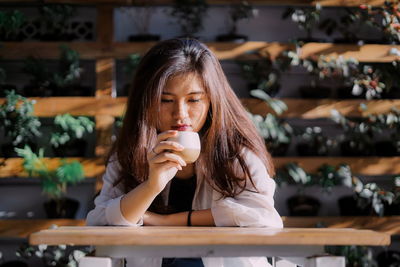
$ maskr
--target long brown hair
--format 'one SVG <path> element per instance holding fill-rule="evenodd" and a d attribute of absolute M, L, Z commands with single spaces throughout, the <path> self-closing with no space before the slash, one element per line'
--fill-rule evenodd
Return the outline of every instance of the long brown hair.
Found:
<path fill-rule="evenodd" d="M 206 92 L 210 100 L 210 106 L 206 121 L 200 132 L 202 149 L 200 157 L 196 162 L 196 170 L 202 174 L 211 186 L 225 197 L 234 197 L 245 189 L 248 178 L 254 186 L 250 173 L 244 158 L 243 149 L 246 148 L 256 154 L 265 165 L 270 176 L 274 176 L 274 169 L 270 155 L 266 149 L 264 141 L 260 136 L 241 103 L 230 86 L 218 60 L 214 55 L 205 45 L 194 39 L 171 39 L 159 43 L 150 49 L 142 59 L 137 69 L 128 98 L 126 111 L 121 130 L 117 139 L 113 146 L 109 157 L 116 153 L 121 168 L 118 183 L 123 182 L 127 192 L 147 179 L 149 171 L 146 154 L 155 144 L 157 132 L 156 128 L 162 92 L 168 80 L 177 75 L 196 73 L 202 81 Z"/>

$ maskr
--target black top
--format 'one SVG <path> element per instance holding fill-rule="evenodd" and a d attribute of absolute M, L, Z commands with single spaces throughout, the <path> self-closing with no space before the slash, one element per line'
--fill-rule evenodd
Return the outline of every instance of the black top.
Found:
<path fill-rule="evenodd" d="M 192 209 L 192 204 L 196 187 L 196 176 L 194 175 L 193 177 L 186 179 L 173 178 L 171 184 L 170 188 L 168 205 L 175 211 L 173 212 L 179 212 L 188 211 Z"/>

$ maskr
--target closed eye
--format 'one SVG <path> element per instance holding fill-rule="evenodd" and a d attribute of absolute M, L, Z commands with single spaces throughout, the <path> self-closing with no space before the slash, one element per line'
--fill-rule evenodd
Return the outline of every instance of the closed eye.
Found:
<path fill-rule="evenodd" d="M 161 102 L 168 103 L 174 102 L 172 101 L 174 100 L 167 99 L 161 99 Z"/>

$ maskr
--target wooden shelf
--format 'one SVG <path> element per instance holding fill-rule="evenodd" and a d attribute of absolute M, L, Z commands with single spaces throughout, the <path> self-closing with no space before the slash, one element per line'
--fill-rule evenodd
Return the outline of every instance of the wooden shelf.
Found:
<path fill-rule="evenodd" d="M 302 47 L 302 57 L 307 57 L 311 55 L 318 55 L 322 54 L 333 57 L 342 56 L 346 58 L 354 57 L 361 62 L 390 62 L 400 58 L 399 56 L 389 55 L 390 48 L 396 48 L 400 50 L 400 45 L 393 45 L 371 44 L 360 46 L 353 44 L 312 43 L 308 43 Z M 149 42 L 136 43 L 120 42 L 109 43 L 101 42 L 71 42 L 66 44 L 71 48 L 79 52 L 81 59 L 92 60 L 106 58 L 124 59 L 133 53 L 138 53 L 142 54 L 149 50 L 156 42 Z M 289 49 L 294 49 L 294 45 L 272 42 L 251 41 L 240 44 L 217 42 L 206 43 L 220 60 L 228 60 L 249 57 L 248 52 L 257 51 L 264 55 L 269 54 L 273 59 L 282 52 Z M 0 51 L 0 56 L 3 60 L 8 59 L 12 60 L 23 59 L 32 56 L 48 59 L 58 59 L 60 52 L 59 46 L 66 42 L 3 42 Z"/>
<path fill-rule="evenodd" d="M 38 231 L 48 229 L 54 225 L 61 226 L 85 226 L 85 220 L 63 219 L 28 219 L 24 220 L 22 219 L 20 220 L 0 220 L 0 238 L 19 238 L 23 239 L 27 238 L 31 234 Z"/>
<path fill-rule="evenodd" d="M 7 158 L 9 159 L 0 158 L 0 178 L 6 178 L 19 177 L 23 178 L 28 177 L 28 174 L 24 172 L 22 164 L 23 164 L 22 158 Z M 101 176 L 105 172 L 104 161 L 102 158 L 65 158 L 68 160 L 78 160 L 83 165 L 85 177 L 89 178 L 93 178 Z M 48 165 L 50 169 L 56 168 L 59 164 L 61 158 L 46 158 L 45 161 Z"/>
<path fill-rule="evenodd" d="M 296 162 L 308 172 L 315 173 L 320 166 L 324 164 L 337 165 L 343 163 L 349 164 L 354 174 L 372 175 L 395 174 L 400 174 L 400 157 L 318 157 L 274 157 L 273 159 L 276 168 L 281 168 L 290 162 Z M 28 175 L 23 171 L 22 158 L 7 158 L 9 159 L 0 158 L 0 178 L 19 177 L 27 177 Z M 105 172 L 104 160 L 101 158 L 67 158 L 67 160 L 77 160 L 83 164 L 86 177 L 99 177 Z M 50 168 L 55 168 L 59 162 L 59 158 L 46 158 Z"/>
<path fill-rule="evenodd" d="M 344 115 L 354 117 L 365 117 L 371 114 L 384 114 L 390 111 L 392 107 L 400 108 L 400 100 L 344 100 L 322 99 L 301 99 L 281 98 L 287 104 L 288 110 L 278 117 L 287 118 L 301 118 L 306 119 L 325 118 L 329 118 L 332 109 L 336 109 Z M 75 116 L 106 116 L 118 117 L 124 114 L 127 97 L 118 97 L 116 98 L 108 97 L 43 97 L 41 98 L 29 98 L 36 101 L 34 115 L 41 117 L 53 117 L 59 114 L 69 113 Z M 246 98 L 241 99 L 244 106 L 253 114 L 259 114 L 264 116 L 268 113 L 273 113 L 272 109 L 264 102 L 258 99 Z M 359 108 L 361 103 L 366 104 L 368 109 L 364 111 Z M 0 104 L 4 103 L 5 99 L 0 97 Z"/>
<path fill-rule="evenodd" d="M 327 216 L 325 217 L 282 217 L 283 221 L 285 227 L 306 228 L 312 228 L 317 227 L 317 224 L 322 224 L 329 228 L 347 228 L 364 229 L 368 229 L 380 232 L 384 232 L 393 235 L 400 235 L 400 216 L 381 217 L 373 216 L 354 216 L 335 217 Z"/>
<path fill-rule="evenodd" d="M 343 163 L 348 164 L 351 168 L 353 174 L 368 175 L 396 175 L 400 174 L 400 157 L 274 157 L 273 159 L 276 169 L 284 167 L 287 163 L 294 162 L 298 163 L 306 172 L 311 173 L 316 173 L 319 167 L 323 165 L 323 164 L 327 164 L 336 166 Z"/>
<path fill-rule="evenodd" d="M 384 0 L 313 0 L 286 0 L 282 1 L 276 0 L 251 0 L 250 2 L 255 5 L 280 5 L 278 6 L 287 5 L 315 5 L 317 2 L 323 6 L 358 6 L 362 4 L 379 5 L 383 4 Z M 40 2 L 49 3 L 65 3 L 69 4 L 90 5 L 94 5 L 109 4 L 114 6 L 125 5 L 132 5 L 133 0 L 45 0 Z M 226 5 L 232 3 L 231 1 L 227 0 L 207 0 L 208 4 L 213 5 Z M 38 3 L 38 0 L 18 0 L 14 1 L 6 0 L 0 0 L 0 3 Z M 170 5 L 174 2 L 171 0 L 152 0 L 151 3 L 155 5 Z"/>

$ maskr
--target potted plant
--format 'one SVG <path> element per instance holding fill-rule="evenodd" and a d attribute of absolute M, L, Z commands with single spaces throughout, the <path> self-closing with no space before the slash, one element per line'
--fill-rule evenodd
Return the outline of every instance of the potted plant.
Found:
<path fill-rule="evenodd" d="M 384 212 L 385 216 L 396 216 L 400 215 L 400 176 L 397 176 L 393 178 L 393 189 L 391 190 L 394 195 L 392 203 L 386 202 L 384 204 Z"/>
<path fill-rule="evenodd" d="M 31 76 L 30 84 L 24 87 L 24 94 L 28 96 L 73 96 L 78 95 L 83 96 L 92 94 L 92 88 L 85 87 L 79 85 L 79 80 L 84 70 L 80 67 L 79 54 L 65 45 L 60 46 L 61 53 L 56 70 L 48 68 L 44 60 L 36 58 L 30 57 L 26 60 L 23 68 L 23 72 Z"/>
<path fill-rule="evenodd" d="M 299 29 L 303 30 L 307 33 L 305 38 L 297 38 L 297 41 L 304 43 L 311 42 L 323 42 L 320 40 L 312 37 L 312 31 L 319 21 L 322 7 L 318 2 L 315 6 L 311 7 L 304 7 L 298 8 L 288 7 L 282 15 L 282 19 L 286 19 L 290 17 L 292 21 L 298 24 Z"/>
<path fill-rule="evenodd" d="M 189 37 L 198 39 L 196 35 L 203 27 L 203 18 L 207 12 L 208 6 L 206 0 L 174 0 L 171 11 L 168 13 L 172 17 L 177 19 L 178 25 L 180 25 L 183 36 L 181 37 Z"/>
<path fill-rule="evenodd" d="M 12 10 L 14 11 L 0 11 L 0 41 L 21 41 L 23 40 L 23 36 L 20 32 L 21 29 L 24 24 L 26 19 L 23 13 L 17 10 Z"/>
<path fill-rule="evenodd" d="M 51 134 L 50 144 L 52 145 L 54 153 L 57 157 L 84 157 L 86 150 L 87 146 L 87 142 L 83 138 L 85 133 L 89 133 L 93 132 L 94 122 L 87 117 L 82 116 L 74 117 L 69 114 L 65 114 L 61 115 L 57 115 L 54 120 L 54 129 Z"/>
<path fill-rule="evenodd" d="M 134 53 L 129 55 L 124 66 L 124 71 L 125 75 L 129 81 L 132 81 L 135 74 L 137 68 L 139 64 L 141 59 L 141 55 L 138 53 Z M 124 85 L 123 89 L 122 96 L 128 96 L 130 91 L 131 83 L 128 83 Z"/>
<path fill-rule="evenodd" d="M 17 94 L 13 91 L 6 91 L 6 99 L 4 103 L 0 105 L 0 127 L 4 130 L 4 134 L 8 141 L 8 142 L 2 145 L 2 152 L 5 157 L 13 157 L 17 155 L 14 152 L 14 147 L 22 147 L 28 144 L 33 145 L 32 139 L 41 135 L 39 128 L 41 124 L 38 118 L 33 115 L 35 101 L 29 100 L 22 96 Z"/>
<path fill-rule="evenodd" d="M 135 42 L 139 42 L 160 41 L 160 35 L 156 35 L 149 33 L 149 29 L 151 18 L 155 13 L 154 5 L 153 1 L 145 0 L 140 0 L 138 1 L 134 1 L 134 6 L 126 7 L 120 7 L 121 11 L 129 16 L 133 22 L 138 32 L 137 34 L 128 36 L 128 41 Z"/>
<path fill-rule="evenodd" d="M 75 215 L 79 207 L 79 202 L 73 199 L 67 198 L 65 195 L 67 190 L 67 186 L 82 181 L 84 178 L 84 173 L 82 165 L 77 161 L 68 162 L 65 160 L 60 160 L 60 166 L 56 169 L 50 170 L 43 158 L 43 149 L 41 148 L 38 154 L 33 153 L 29 146 L 26 146 L 22 149 L 17 147 L 15 150 L 19 156 L 23 157 L 23 169 L 32 177 L 38 177 L 41 181 L 43 193 L 47 195 L 50 200 L 44 203 L 44 207 L 48 218 L 75 218 Z"/>
<path fill-rule="evenodd" d="M 341 256 L 345 257 L 346 265 L 344 266 L 351 267 L 378 267 L 377 263 L 374 258 L 372 249 L 371 247 L 350 245 L 352 246 L 325 246 L 326 252 L 332 255 Z M 387 264 L 382 266 L 388 266 Z"/>
<path fill-rule="evenodd" d="M 268 57 L 261 57 L 257 55 L 259 59 L 255 60 L 236 60 L 236 64 L 240 67 L 241 71 L 241 75 L 247 82 L 249 91 L 257 89 L 263 90 L 269 95 L 273 97 L 279 92 L 280 86 L 279 80 L 280 78 L 280 72 L 274 65 L 272 60 Z"/>
<path fill-rule="evenodd" d="M 323 135 L 321 127 L 314 126 L 316 127 L 307 127 L 302 131 L 295 134 L 300 137 L 300 140 L 296 146 L 297 153 L 301 156 L 326 156 L 329 152 L 336 144 L 335 140 L 331 139 L 324 135 Z"/>
<path fill-rule="evenodd" d="M 317 216 L 319 211 L 320 205 L 320 201 L 313 197 L 304 194 L 305 187 L 310 186 L 316 184 L 312 176 L 308 174 L 300 167 L 295 163 L 288 163 L 283 171 L 279 171 L 278 174 L 279 184 L 293 184 L 298 186 L 298 194 L 287 199 L 287 206 L 289 210 L 289 216 Z"/>
<path fill-rule="evenodd" d="M 6 76 L 7 78 L 6 71 L 2 68 L 0 66 L 0 97 L 5 97 L 6 95 L 6 91 L 17 91 L 17 87 L 15 85 L 11 84 L 7 84 L 6 81 Z"/>
<path fill-rule="evenodd" d="M 373 143 L 374 132 L 377 131 L 375 125 L 367 120 L 359 119 L 360 120 L 346 118 L 336 110 L 334 108 L 331 112 L 331 119 L 337 123 L 340 124 L 345 133 L 339 136 L 339 141 L 342 155 L 347 156 L 368 156 L 374 154 L 374 147 Z"/>
<path fill-rule="evenodd" d="M 237 23 L 241 20 L 253 18 L 255 15 L 255 10 L 249 2 L 245 0 L 237 0 L 232 2 L 229 6 L 228 32 L 227 34 L 219 35 L 216 37 L 216 41 L 223 42 L 227 42 L 242 43 L 247 41 L 248 37 L 245 35 L 237 34 Z"/>
<path fill-rule="evenodd" d="M 50 267 L 78 267 L 78 263 L 80 259 L 89 253 L 89 247 L 79 248 L 69 247 L 65 245 L 51 246 L 44 245 L 32 246 L 25 242 L 18 247 L 16 253 L 17 257 L 21 258 L 25 260 L 29 260 L 33 258 L 37 258 L 40 259 L 43 265 L 41 266 Z"/>
<path fill-rule="evenodd" d="M 71 18 L 76 14 L 76 9 L 70 5 L 65 5 L 57 4 L 55 5 L 44 5 L 40 6 L 39 11 L 40 16 L 39 21 L 43 28 L 43 32 L 40 36 L 40 41 L 70 41 L 74 39 L 73 33 L 72 35 L 68 29 L 70 22 Z"/>

